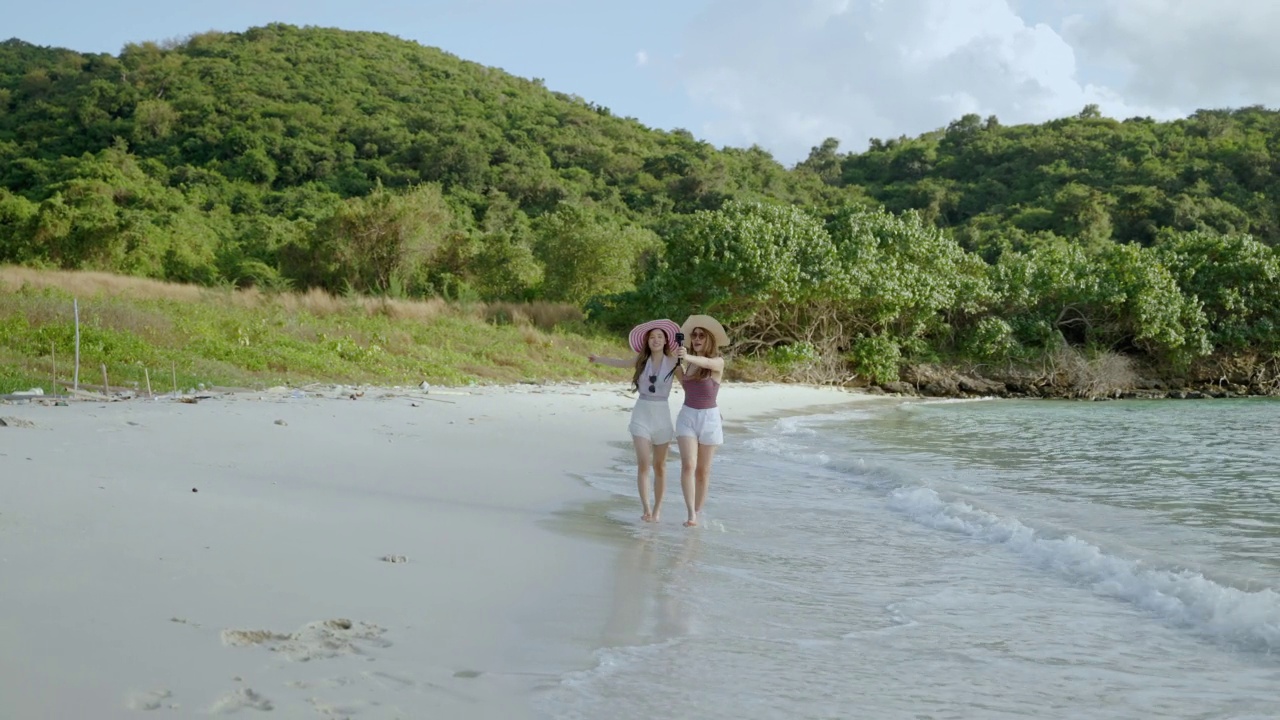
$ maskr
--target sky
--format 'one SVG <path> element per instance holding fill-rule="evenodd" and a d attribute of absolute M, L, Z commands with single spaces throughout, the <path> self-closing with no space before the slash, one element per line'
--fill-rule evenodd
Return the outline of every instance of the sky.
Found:
<path fill-rule="evenodd" d="M 996 115 L 1003 124 L 1036 123 L 1075 114 L 1091 103 L 1109 117 L 1181 118 L 1200 109 L 1280 104 L 1280 8 L 1274 0 L 722 0 L 360 0 L 222 0 L 205 4 L 174 0 L 49 0 L 17 4 L 0 15 L 0 40 L 15 37 L 37 45 L 69 48 L 82 52 L 118 54 L 127 43 L 178 39 L 209 30 L 236 32 L 273 22 L 384 32 L 527 78 L 541 78 L 550 89 L 576 95 L 658 129 L 682 128 L 719 147 L 760 145 L 786 166 L 801 161 L 828 136 L 839 139 L 841 151 L 865 151 L 870 139 L 918 135 L 947 125 L 965 114 Z"/>

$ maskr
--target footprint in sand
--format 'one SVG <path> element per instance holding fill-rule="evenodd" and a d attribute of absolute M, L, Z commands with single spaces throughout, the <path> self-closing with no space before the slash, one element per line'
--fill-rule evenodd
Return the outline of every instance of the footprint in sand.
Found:
<path fill-rule="evenodd" d="M 224 645 L 236 647 L 266 644 L 272 642 L 289 640 L 290 636 L 263 630 L 224 630 L 221 634 L 221 638 Z"/>
<path fill-rule="evenodd" d="M 422 693 L 439 693 L 451 696 L 458 700 L 469 703 L 478 703 L 478 698 L 439 683 L 424 679 L 413 679 L 379 671 L 362 672 L 360 676 L 368 684 L 380 690 L 407 691 Z M 484 673 L 477 671 L 463 670 L 453 673 L 453 678 L 476 678 Z M 347 684 L 348 680 L 344 680 L 341 684 Z M 334 680 L 330 684 L 336 684 Z"/>
<path fill-rule="evenodd" d="M 362 702 L 353 704 L 337 704 L 315 697 L 311 697 L 306 700 L 319 716 L 330 718 L 337 718 L 349 720 L 354 716 L 371 707 L 377 707 L 377 703 Z"/>
<path fill-rule="evenodd" d="M 396 708 L 394 696 L 401 693 L 432 696 L 438 701 L 439 696 L 446 696 L 463 705 L 475 705 L 481 702 L 480 698 L 457 690 L 445 684 L 401 676 L 380 671 L 364 671 L 354 675 L 328 678 L 314 683 L 292 682 L 287 685 L 299 689 L 312 689 L 316 694 L 308 697 L 307 701 L 316 713 L 327 718 L 343 718 L 351 720 L 357 715 L 362 716 L 370 712 L 377 718 L 404 717 Z M 386 704 L 373 698 L 382 698 L 392 702 Z M 341 700 L 332 699 L 333 695 L 344 696 Z M 458 717 L 468 717 L 464 714 Z"/>
<path fill-rule="evenodd" d="M 137 692 L 131 695 L 126 704 L 129 709 L 147 711 L 155 710 L 165 707 L 175 710 L 178 706 L 167 701 L 173 696 L 169 690 L 153 690 L 145 692 Z"/>
<path fill-rule="evenodd" d="M 223 644 L 229 646 L 244 646 L 261 645 L 273 651 L 283 653 L 292 660 L 299 662 L 331 658 L 347 655 L 363 655 L 364 651 L 357 643 L 379 647 L 389 647 L 391 643 L 381 638 L 385 630 L 379 626 L 364 622 L 356 623 L 346 619 L 333 619 L 309 623 L 293 633 L 288 635 L 264 630 L 225 630 L 220 634 Z"/>
<path fill-rule="evenodd" d="M 242 688 L 226 694 L 217 700 L 210 708 L 210 712 L 216 714 L 230 714 L 246 708 L 262 711 L 271 711 L 275 708 L 272 702 L 255 691 L 248 688 Z"/>
<path fill-rule="evenodd" d="M 419 684 L 412 679 L 403 677 L 380 671 L 374 671 L 372 672 L 363 672 L 362 676 L 374 682 L 383 689 L 400 690 L 414 688 Z"/>

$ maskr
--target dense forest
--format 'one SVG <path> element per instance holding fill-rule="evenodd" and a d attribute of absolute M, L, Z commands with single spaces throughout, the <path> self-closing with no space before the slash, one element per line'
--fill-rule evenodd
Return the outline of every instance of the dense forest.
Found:
<path fill-rule="evenodd" d="M 585 307 L 593 319 L 615 328 L 651 316 L 707 310 L 736 328 L 739 352 L 758 354 L 809 378 L 893 381 L 908 364 L 964 362 L 971 367 L 1014 367 L 1072 350 L 1086 357 L 1123 355 L 1155 374 L 1216 374 L 1245 386 L 1274 371 L 1280 347 L 1280 259 L 1280 113 L 1260 108 L 1206 110 L 1173 122 L 1103 119 L 1095 108 L 1039 125 L 1003 126 L 996 117 L 965 116 L 923 137 L 873 140 L 864 151 L 841 153 L 837 140 L 822 140 L 804 161 L 788 169 L 760 148 L 716 148 L 683 130 L 659 131 L 575 96 L 385 34 L 273 25 L 238 33 L 206 33 L 168 44 L 132 43 L 116 56 L 34 46 L 15 38 L 0 44 L 0 263 L 112 272 L 202 284 L 473 301 L 556 301 Z"/>

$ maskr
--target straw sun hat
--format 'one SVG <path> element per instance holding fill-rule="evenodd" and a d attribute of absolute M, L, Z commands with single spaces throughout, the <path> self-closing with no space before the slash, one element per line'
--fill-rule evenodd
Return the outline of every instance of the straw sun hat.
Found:
<path fill-rule="evenodd" d="M 693 329 L 697 327 L 701 327 L 710 333 L 715 338 L 718 349 L 731 345 L 729 338 L 721 324 L 709 315 L 691 315 L 684 323 L 681 330 L 687 337 L 691 336 Z"/>
<path fill-rule="evenodd" d="M 629 332 L 629 345 L 637 353 L 642 353 L 645 349 L 650 331 L 657 329 L 664 331 L 668 350 L 674 352 L 678 346 L 675 335 L 681 330 L 673 321 L 667 319 L 658 319 L 646 322 L 636 326 Z"/>

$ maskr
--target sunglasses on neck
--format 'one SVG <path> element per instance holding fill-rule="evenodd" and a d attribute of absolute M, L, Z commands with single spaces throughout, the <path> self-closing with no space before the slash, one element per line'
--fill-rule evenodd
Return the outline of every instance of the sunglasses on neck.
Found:
<path fill-rule="evenodd" d="M 649 375 L 649 383 L 648 392 L 653 393 L 655 392 L 656 383 L 657 379 L 657 374 Z"/>

